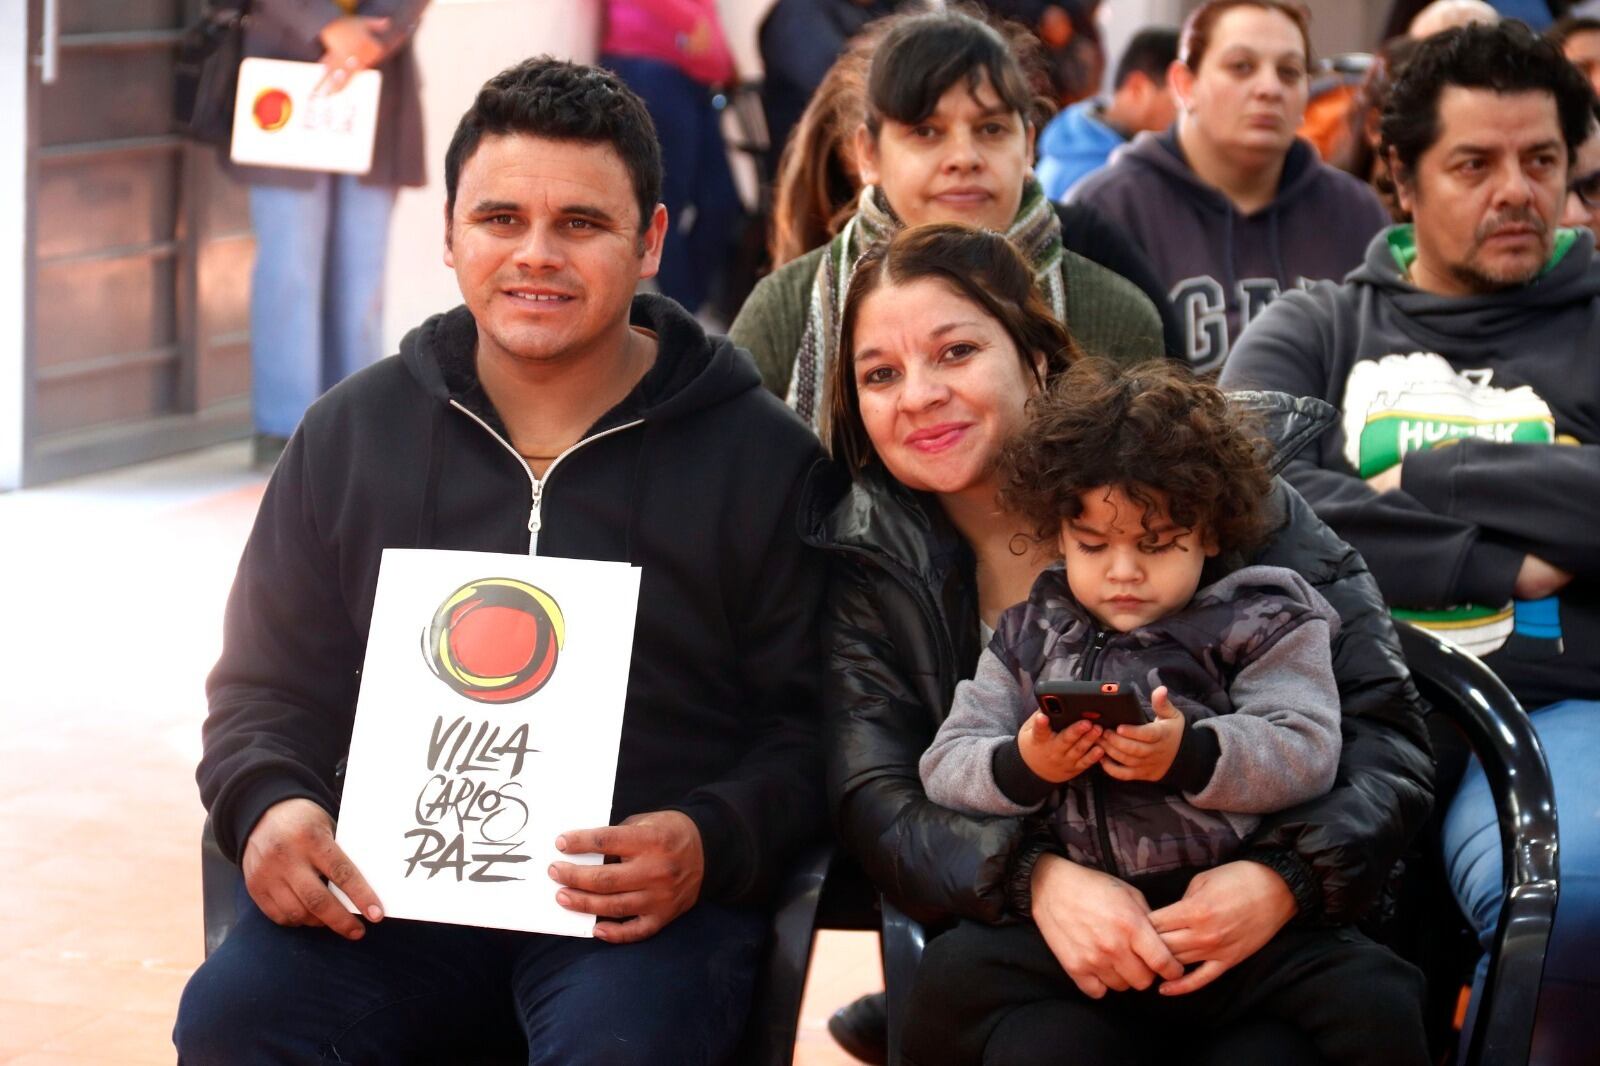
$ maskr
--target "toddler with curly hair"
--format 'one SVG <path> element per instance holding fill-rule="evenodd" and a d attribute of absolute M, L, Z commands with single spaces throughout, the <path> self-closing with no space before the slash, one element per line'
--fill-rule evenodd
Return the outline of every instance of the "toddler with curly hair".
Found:
<path fill-rule="evenodd" d="M 1101 359 L 1076 362 L 1031 404 L 1030 423 L 1000 455 L 1001 504 L 1034 524 L 1038 538 L 1058 541 L 1063 560 L 1041 573 L 1028 599 L 1004 612 L 972 679 L 957 686 L 953 707 L 919 765 L 923 783 L 932 801 L 969 815 L 1037 816 L 1038 836 L 1047 849 L 1134 886 L 1156 909 L 1179 900 L 1191 878 L 1224 863 L 1253 856 L 1246 843 L 1261 815 L 1304 802 L 1331 789 L 1340 752 L 1340 706 L 1330 655 L 1338 614 L 1302 576 L 1288 569 L 1239 563 L 1264 538 L 1270 481 L 1266 444 L 1252 435 L 1219 390 L 1168 361 L 1119 370 Z M 1055 732 L 1035 700 L 1040 683 L 1069 680 L 1112 682 L 1136 695 L 1147 722 L 1106 728 L 1084 719 Z M 1208 988 L 1175 998 L 1127 992 L 1125 1005 L 1182 1009 L 1209 1027 L 1285 989 L 1283 965 L 1267 981 L 1228 995 L 1225 1010 Z M 1298 961 L 1328 950 L 1354 931 L 1292 929 L 1281 937 L 1288 969 L 1313 979 Z M 1055 984 L 1043 978 L 1017 994 L 1025 999 L 1046 988 L 1098 998 L 1106 989 L 1076 989 L 1056 965 Z M 997 946 L 1019 930 L 984 926 L 963 935 Z M 1023 982 L 1026 969 L 1008 957 L 996 980 Z M 1312 1032 L 1325 1056 L 1347 1058 Z M 1211 990 L 1242 981 L 1233 970 Z"/>
<path fill-rule="evenodd" d="M 974 678 L 958 686 L 953 709 L 919 766 L 928 793 L 937 803 L 975 813 L 1022 815 L 1055 796 L 1055 825 L 1068 858 L 1124 877 L 1168 883 L 1232 858 L 1260 815 L 1310 799 L 1330 789 L 1340 750 L 1339 706 L 1329 650 L 1338 615 L 1301 575 L 1278 567 L 1228 568 L 1262 539 L 1269 477 L 1263 443 L 1249 435 L 1221 393 L 1170 362 L 1153 362 L 1124 371 L 1094 359 L 1079 361 L 1032 405 L 1030 425 L 1001 454 L 1002 502 L 1035 524 L 1039 537 L 1057 540 L 1064 561 L 1043 571 L 1027 600 L 1004 613 Z M 1105 729 L 1084 719 L 1056 732 L 1034 700 L 1039 681 L 1109 681 L 1138 695 L 1148 723 Z M 1208 567 L 1230 571 L 1203 582 Z"/>

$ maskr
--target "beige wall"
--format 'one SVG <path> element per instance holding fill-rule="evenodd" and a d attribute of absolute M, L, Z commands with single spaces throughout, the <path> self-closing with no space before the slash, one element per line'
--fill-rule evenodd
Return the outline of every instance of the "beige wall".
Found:
<path fill-rule="evenodd" d="M 395 351 L 402 336 L 429 315 L 461 302 L 453 273 L 443 265 L 443 155 L 457 122 L 484 81 L 494 73 L 530 55 L 547 53 L 584 62 L 593 61 L 598 44 L 600 0 L 434 0 L 414 41 L 422 77 L 429 185 L 401 191 L 391 226 L 385 300 L 385 340 L 388 351 Z"/>

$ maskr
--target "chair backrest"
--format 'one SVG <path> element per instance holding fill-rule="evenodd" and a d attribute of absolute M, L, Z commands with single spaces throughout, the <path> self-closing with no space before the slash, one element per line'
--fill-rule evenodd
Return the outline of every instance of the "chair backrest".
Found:
<path fill-rule="evenodd" d="M 1503 858 L 1504 898 L 1473 1030 L 1467 1042 L 1466 1065 L 1525 1063 L 1529 1056 L 1546 951 L 1559 892 L 1558 837 L 1554 791 L 1544 753 L 1525 711 L 1495 674 L 1480 660 L 1425 629 L 1396 620 L 1402 647 L 1417 686 L 1433 707 L 1460 728 L 1483 767 L 1498 814 Z"/>

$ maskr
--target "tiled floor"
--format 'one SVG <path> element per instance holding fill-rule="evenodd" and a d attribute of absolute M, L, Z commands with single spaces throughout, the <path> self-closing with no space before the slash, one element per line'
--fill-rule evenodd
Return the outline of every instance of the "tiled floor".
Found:
<path fill-rule="evenodd" d="M 219 648 L 221 606 L 261 491 L 262 478 L 248 473 L 245 446 L 230 445 L 130 470 L 0 497 L 0 860 L 0 1062 L 22 1066 L 171 1063 L 170 1026 L 177 998 L 202 951 L 197 837 L 203 818 L 192 777 L 204 712 L 203 679 Z M 800 1066 L 846 1066 L 853 1061 L 833 1045 L 823 1026 L 831 1010 L 882 981 L 872 934 L 825 932 L 818 937 L 795 1059 Z"/>

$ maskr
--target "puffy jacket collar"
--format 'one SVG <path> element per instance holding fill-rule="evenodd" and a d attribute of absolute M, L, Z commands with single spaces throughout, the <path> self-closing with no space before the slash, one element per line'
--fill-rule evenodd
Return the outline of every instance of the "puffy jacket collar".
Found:
<path fill-rule="evenodd" d="M 1281 392 L 1241 390 L 1228 392 L 1229 403 L 1246 412 L 1273 447 L 1274 453 L 1269 462 L 1269 472 L 1278 475 L 1288 462 L 1339 419 L 1339 410 L 1317 397 L 1296 397 Z"/>
<path fill-rule="evenodd" d="M 953 570 L 970 559 L 971 551 L 931 496 L 907 488 L 888 473 L 881 463 L 874 461 L 851 482 L 833 464 L 814 472 L 806 496 L 805 526 L 808 540 L 819 547 L 863 551 L 888 557 L 933 589 L 940 588 Z"/>
<path fill-rule="evenodd" d="M 815 547 L 866 557 L 888 574 L 917 601 L 932 641 L 942 650 L 939 656 L 945 684 L 951 689 L 959 678 L 970 676 L 980 652 L 973 553 L 931 496 L 905 488 L 875 461 L 851 482 L 832 463 L 813 471 L 802 512 L 806 541 Z"/>

